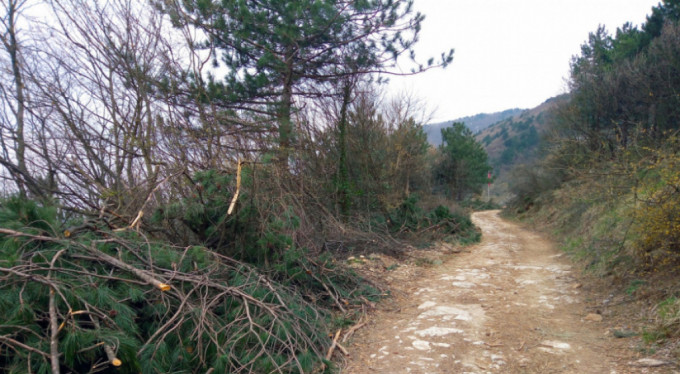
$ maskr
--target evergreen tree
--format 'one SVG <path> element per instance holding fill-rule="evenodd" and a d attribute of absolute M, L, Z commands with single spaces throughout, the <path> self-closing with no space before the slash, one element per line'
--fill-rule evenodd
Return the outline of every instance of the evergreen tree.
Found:
<path fill-rule="evenodd" d="M 280 158 L 286 159 L 294 137 L 291 116 L 294 110 L 294 98 L 320 94 L 319 85 L 336 81 L 349 75 L 360 75 L 383 71 L 401 55 L 408 52 L 411 59 L 415 56 L 411 46 L 416 42 L 424 16 L 412 12 L 413 0 L 350 1 L 346 0 L 273 0 L 251 1 L 236 0 L 220 1 L 190 0 L 181 3 L 166 1 L 160 5 L 179 24 L 188 23 L 204 31 L 209 37 L 205 47 L 221 50 L 221 61 L 229 71 L 223 83 L 211 82 L 223 104 L 238 103 L 242 105 L 257 106 L 277 118 Z M 441 65 L 447 65 L 452 59 L 452 51 L 442 55 Z M 413 72 L 422 71 L 435 64 L 431 58 L 426 67 L 419 65 Z"/>
<path fill-rule="evenodd" d="M 462 122 L 456 122 L 450 127 L 441 129 L 443 144 L 439 147 L 440 159 L 435 168 L 435 179 L 439 184 L 447 187 L 457 200 L 462 200 L 471 193 L 479 193 L 483 184 L 487 182 L 487 174 L 491 169 L 487 161 L 488 157 L 486 152 L 483 148 L 475 139 L 471 131 Z"/>

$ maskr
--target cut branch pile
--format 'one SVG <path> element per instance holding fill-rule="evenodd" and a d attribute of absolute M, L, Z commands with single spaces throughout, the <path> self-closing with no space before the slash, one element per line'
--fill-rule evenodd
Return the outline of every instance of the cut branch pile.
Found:
<path fill-rule="evenodd" d="M 0 234 L 0 315 L 4 316 L 0 329 L 0 367 L 7 372 L 67 372 L 86 373 L 103 371 L 115 366 L 120 373 L 227 372 L 309 372 L 319 366 L 332 341 L 326 336 L 325 316 L 292 290 L 275 283 L 248 266 L 198 246 L 182 248 L 147 241 L 136 232 L 90 232 L 67 238 L 58 237 L 50 227 L 49 219 L 24 225 L 5 208 L 0 206 L 0 226 L 5 227 Z M 39 217 L 43 208 L 32 206 Z"/>

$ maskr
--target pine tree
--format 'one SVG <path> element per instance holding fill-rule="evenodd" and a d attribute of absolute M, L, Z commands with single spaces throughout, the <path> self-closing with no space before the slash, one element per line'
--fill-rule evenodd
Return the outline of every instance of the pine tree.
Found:
<path fill-rule="evenodd" d="M 220 49 L 222 62 L 229 72 L 222 83 L 210 82 L 223 88 L 214 91 L 223 92 L 222 105 L 255 106 L 275 116 L 278 126 L 279 161 L 287 159 L 290 147 L 294 144 L 294 133 L 291 118 L 294 112 L 295 98 L 316 95 L 335 95 L 332 88 L 325 93 L 319 87 L 355 75 L 362 75 L 384 71 L 405 52 L 413 59 L 415 54 L 412 48 L 418 37 L 423 16 L 412 11 L 413 0 L 350 1 L 346 0 L 277 0 L 245 1 L 241 0 L 217 1 L 192 0 L 179 3 L 164 2 L 159 5 L 179 24 L 188 23 L 206 32 L 209 37 L 205 47 Z M 442 56 L 441 65 L 447 65 L 452 59 L 452 50 Z M 426 66 L 420 65 L 413 69 L 414 73 L 436 65 L 431 58 Z"/>
<path fill-rule="evenodd" d="M 482 185 L 487 182 L 487 174 L 491 169 L 487 161 L 488 157 L 485 150 L 475 139 L 471 131 L 462 122 L 458 122 L 449 127 L 441 129 L 443 142 L 439 149 L 441 158 L 435 169 L 435 177 L 438 182 L 448 187 L 457 200 L 462 200 L 471 193 L 478 193 L 481 189 Z"/>

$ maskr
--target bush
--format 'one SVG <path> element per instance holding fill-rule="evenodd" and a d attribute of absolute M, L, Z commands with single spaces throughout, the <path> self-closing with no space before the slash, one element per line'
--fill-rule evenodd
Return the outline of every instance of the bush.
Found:
<path fill-rule="evenodd" d="M 474 243 L 480 240 L 481 234 L 471 221 L 467 213 L 451 211 L 447 206 L 439 205 L 427 213 L 418 205 L 419 199 L 415 194 L 405 199 L 403 203 L 390 214 L 390 229 L 393 233 L 405 235 L 406 234 L 417 234 L 418 239 L 441 240 L 466 244 Z"/>
<path fill-rule="evenodd" d="M 670 150 L 655 151 L 650 163 L 643 163 L 641 170 L 643 176 L 636 190 L 636 194 L 639 200 L 636 210 L 636 219 L 633 229 L 634 245 L 638 254 L 648 265 L 666 265 L 677 262 L 680 258 L 680 155 Z"/>
<path fill-rule="evenodd" d="M 316 302 L 320 307 L 344 309 L 341 298 L 349 305 L 360 303 L 360 296 L 370 299 L 381 293 L 367 285 L 357 274 L 336 264 L 327 254 L 321 254 L 314 260 L 307 249 L 298 247 L 292 237 L 302 224 L 290 205 L 276 205 L 264 197 L 257 199 L 250 193 L 253 169 L 244 168 L 238 207 L 230 216 L 228 212 L 235 189 L 233 176 L 212 170 L 197 173 L 192 179 L 200 188 L 196 194 L 168 207 L 159 208 L 154 216 L 154 222 L 176 227 L 181 226 L 188 228 L 195 237 L 195 241 L 187 244 L 205 246 L 218 253 L 255 266 L 265 272 L 269 277 L 285 286 L 292 287 L 311 301 Z"/>
<path fill-rule="evenodd" d="M 499 204 L 493 201 L 493 199 L 487 201 L 483 201 L 479 199 L 468 199 L 470 200 L 465 200 L 459 203 L 462 207 L 467 208 L 473 211 L 495 210 L 501 208 Z"/>
<path fill-rule="evenodd" d="M 658 334 L 668 338 L 680 337 L 680 299 L 674 297 L 670 297 L 660 303 L 656 307 L 656 326 L 655 328 Z"/>
<path fill-rule="evenodd" d="M 565 177 L 562 173 L 537 164 L 532 165 L 519 165 L 513 169 L 511 173 L 512 177 L 509 184 L 510 190 L 514 192 L 515 196 L 508 204 L 509 208 L 518 213 L 524 212 L 532 208 L 536 203 L 540 195 L 547 192 L 558 188 L 565 179 Z"/>

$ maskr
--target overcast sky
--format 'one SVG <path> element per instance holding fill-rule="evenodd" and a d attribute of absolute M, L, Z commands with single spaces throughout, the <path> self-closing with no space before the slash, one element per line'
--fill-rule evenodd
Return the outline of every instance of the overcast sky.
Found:
<path fill-rule="evenodd" d="M 628 21 L 638 25 L 644 22 L 652 7 L 658 4 L 659 0 L 415 0 L 415 9 L 426 15 L 416 52 L 423 62 L 430 56 L 437 56 L 451 48 L 455 48 L 454 61 L 449 67 L 406 78 L 390 78 L 389 92 L 407 91 L 419 98 L 435 113 L 432 122 L 440 122 L 484 112 L 493 112 L 513 108 L 531 108 L 556 95 L 566 92 L 565 79 L 568 75 L 570 58 L 580 52 L 580 46 L 601 23 L 611 32 Z"/>

